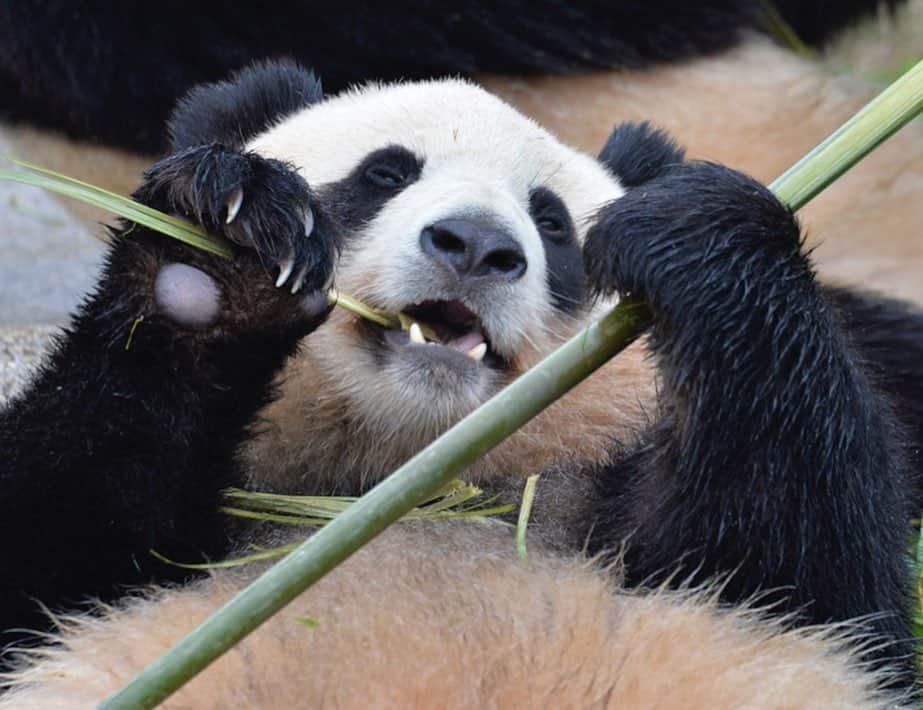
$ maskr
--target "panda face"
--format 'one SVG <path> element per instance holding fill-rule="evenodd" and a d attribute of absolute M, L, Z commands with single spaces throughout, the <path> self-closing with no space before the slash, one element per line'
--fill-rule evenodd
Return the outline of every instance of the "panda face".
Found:
<path fill-rule="evenodd" d="M 365 88 L 322 102 L 288 118 L 252 141 L 248 149 L 293 164 L 309 182 L 340 232 L 342 252 L 335 276 L 336 287 L 374 306 L 408 314 L 439 335 L 440 344 L 421 343 L 420 332 L 387 330 L 336 308 L 329 321 L 304 341 L 301 370 L 311 372 L 283 395 L 305 401 L 307 417 L 317 397 L 336 409 L 336 417 L 381 442 L 392 440 L 409 454 L 465 415 L 574 332 L 586 321 L 581 248 L 588 224 L 599 207 L 623 193 L 618 181 L 596 160 L 571 149 L 495 97 L 468 83 L 450 81 Z"/>

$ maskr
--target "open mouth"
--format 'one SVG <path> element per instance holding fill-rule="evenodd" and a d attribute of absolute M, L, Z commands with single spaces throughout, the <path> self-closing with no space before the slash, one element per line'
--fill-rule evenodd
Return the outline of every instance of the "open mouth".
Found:
<path fill-rule="evenodd" d="M 492 350 L 489 338 L 476 313 L 460 301 L 426 301 L 404 307 L 402 311 L 415 321 L 408 331 L 379 329 L 385 341 L 394 347 L 426 350 L 417 353 L 463 365 L 465 361 L 495 368 L 503 367 L 503 360 Z"/>

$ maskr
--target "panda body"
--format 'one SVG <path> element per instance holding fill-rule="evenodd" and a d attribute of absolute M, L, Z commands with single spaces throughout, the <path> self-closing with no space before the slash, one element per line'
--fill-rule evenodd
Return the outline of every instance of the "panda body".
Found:
<path fill-rule="evenodd" d="M 90 500 L 104 507 L 99 521 L 82 519 L 73 535 L 37 535 L 5 588 L 7 629 L 27 622 L 22 590 L 58 607 L 85 593 L 113 597 L 113 586 L 178 575 L 138 555 L 152 546 L 177 559 L 187 550 L 227 550 L 215 509 L 219 487 L 245 479 L 253 486 L 329 495 L 363 491 L 601 312 L 617 288 L 646 294 L 656 313 L 651 333 L 463 474 L 489 490 L 516 490 L 527 474 L 542 473 L 529 565 L 518 564 L 508 529 L 426 524 L 393 528 L 181 692 L 176 706 L 289 705 L 310 698 L 345 707 L 365 702 L 462 705 L 714 705 L 883 707 L 900 701 L 876 688 L 901 676 L 908 653 L 903 539 L 912 468 L 902 457 L 913 429 L 921 318 L 904 305 L 817 287 L 792 218 L 758 184 L 718 166 L 689 163 L 665 136 L 642 125 L 617 128 L 597 160 L 578 153 L 482 89 L 458 81 L 367 87 L 321 102 L 314 77 L 290 65 L 276 63 L 193 93 L 173 116 L 173 155 L 148 170 L 137 197 L 194 219 L 241 246 L 231 266 L 145 233 L 116 240 L 100 286 L 31 388 L 3 413 L 0 430 L 13 455 L 2 475 L 23 493 L 2 499 L 10 526 L 25 524 L 22 504 L 46 485 L 75 486 L 57 532 Z M 89 706 L 116 688 L 253 575 L 253 571 L 224 573 L 63 623 L 64 646 L 40 649 L 36 662 L 20 666 L 0 707 Z M 327 315 L 293 286 L 311 294 L 332 282 L 373 305 L 418 314 L 422 323 L 444 329 L 443 346 L 412 343 L 406 334 L 377 330 L 337 309 Z M 843 626 L 827 632 L 788 631 L 750 611 L 720 609 L 719 599 L 745 604 L 760 593 L 804 622 L 854 621 L 888 640 L 890 671 L 871 672 Z M 220 295 L 217 317 L 182 320 L 158 287 L 166 264 L 190 263 Z M 49 402 L 68 412 L 103 413 L 119 425 L 101 433 L 95 429 L 46 432 Z M 677 581 L 694 586 L 724 574 L 722 585 L 697 592 L 668 590 Z M 835 568 L 856 586 L 829 593 Z M 584 542 L 609 565 L 583 559 Z M 319 619 L 315 630 L 296 623 L 298 615 Z M 624 550 L 623 573 L 611 565 Z"/>

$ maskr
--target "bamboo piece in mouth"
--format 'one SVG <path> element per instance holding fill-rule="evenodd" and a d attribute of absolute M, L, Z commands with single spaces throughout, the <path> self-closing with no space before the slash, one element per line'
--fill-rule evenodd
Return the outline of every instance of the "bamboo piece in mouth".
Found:
<path fill-rule="evenodd" d="M 353 297 L 336 289 L 332 288 L 327 292 L 327 301 L 332 305 L 341 307 L 360 317 L 371 321 L 386 328 L 407 331 L 416 322 L 410 317 L 403 313 L 374 308 Z M 435 332 L 424 324 L 417 323 L 425 337 L 432 342 L 441 342 Z"/>

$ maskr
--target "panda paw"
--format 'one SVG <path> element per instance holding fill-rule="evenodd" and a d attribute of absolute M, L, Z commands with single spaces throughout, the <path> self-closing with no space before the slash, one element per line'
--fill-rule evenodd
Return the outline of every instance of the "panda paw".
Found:
<path fill-rule="evenodd" d="M 231 334 L 276 329 L 301 336 L 318 326 L 329 311 L 324 294 L 332 274 L 337 249 L 330 227 L 320 213 L 305 180 L 286 164 L 213 144 L 184 150 L 158 162 L 145 172 L 144 180 L 133 197 L 157 209 L 183 217 L 238 246 L 232 259 L 224 259 L 147 230 L 127 230 L 125 237 L 116 240 L 111 277 L 121 284 L 114 293 L 128 292 L 138 283 L 150 283 L 153 311 L 165 317 L 167 324 L 184 332 Z"/>
<path fill-rule="evenodd" d="M 211 144 L 187 149 L 164 159 L 146 171 L 143 184 L 135 194 L 136 199 L 195 221 L 208 231 L 224 238 L 250 252 L 278 288 L 286 288 L 292 293 L 322 289 L 331 277 L 335 247 L 326 229 L 320 228 L 308 185 L 300 175 L 284 163 L 249 153 L 242 153 L 217 144 Z"/>
<path fill-rule="evenodd" d="M 731 169 L 713 163 L 691 162 L 673 167 L 670 171 L 630 191 L 604 208 L 588 234 L 584 250 L 584 262 L 590 289 L 595 295 L 630 294 L 644 298 L 652 308 L 656 321 L 664 319 L 680 322 L 694 313 L 714 312 L 715 308 L 743 306 L 752 297 L 770 298 L 782 288 L 790 289 L 800 280 L 812 281 L 811 269 L 801 249 L 800 231 L 792 213 L 765 186 Z"/>

